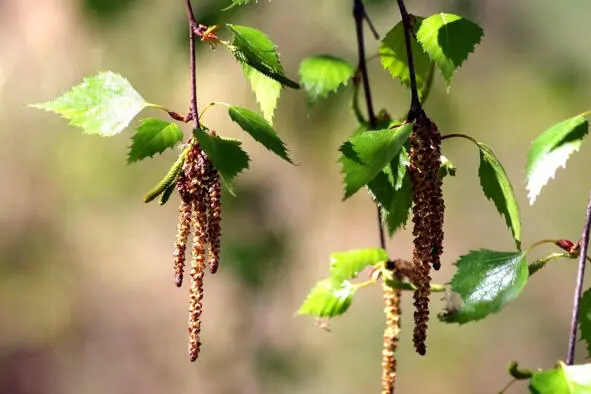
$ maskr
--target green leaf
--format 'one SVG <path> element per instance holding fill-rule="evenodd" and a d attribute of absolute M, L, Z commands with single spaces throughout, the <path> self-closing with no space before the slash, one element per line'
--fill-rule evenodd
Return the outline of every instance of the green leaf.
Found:
<path fill-rule="evenodd" d="M 448 306 L 447 311 L 439 316 L 440 320 L 449 323 L 457 323 L 461 324 L 482 319 L 488 315 L 499 311 L 508 303 L 513 300 L 520 294 L 528 280 L 528 266 L 523 252 L 503 252 L 488 250 L 477 250 L 461 257 L 457 262 L 457 270 L 451 282 L 451 290 L 461 298 L 461 305 Z"/>
<path fill-rule="evenodd" d="M 233 41 L 229 48 L 240 63 L 245 63 L 268 77 L 273 79 L 285 86 L 295 89 L 299 89 L 300 85 L 285 76 L 285 75 L 273 42 L 263 33 L 253 28 L 243 26 L 228 24 L 228 28 L 233 32 Z"/>
<path fill-rule="evenodd" d="M 232 0 L 232 3 L 228 6 L 226 8 L 222 9 L 222 11 L 226 11 L 235 7 L 236 6 L 249 4 L 251 0 Z"/>
<path fill-rule="evenodd" d="M 330 260 L 330 279 L 334 284 L 339 285 L 343 283 L 344 281 L 356 278 L 362 270 L 369 266 L 373 266 L 381 262 L 384 262 L 388 260 L 388 255 L 386 251 L 380 248 L 371 248 L 369 249 L 362 249 L 352 250 L 344 252 L 332 253 Z"/>
<path fill-rule="evenodd" d="M 257 101 L 266 120 L 271 124 L 273 123 L 273 117 L 282 88 L 281 84 L 273 79 L 266 76 L 249 65 L 243 63 L 243 71 L 246 78 L 250 81 L 251 87 L 255 94 Z"/>
<path fill-rule="evenodd" d="M 147 157 L 151 157 L 157 153 L 161 153 L 166 149 L 172 147 L 183 138 L 183 134 L 178 125 L 158 119 L 152 118 L 148 118 L 141 121 L 137 128 L 137 132 L 133 138 L 128 157 L 128 163 L 130 163 L 141 160 Z"/>
<path fill-rule="evenodd" d="M 340 283 L 335 283 L 328 278 L 317 283 L 315 287 L 311 290 L 306 299 L 298 311 L 297 315 L 310 315 L 318 317 L 334 317 L 342 314 L 346 312 L 350 305 L 358 288 L 347 281 Z"/>
<path fill-rule="evenodd" d="M 412 205 L 412 185 L 409 174 L 404 176 L 401 189 L 394 191 L 392 201 L 388 207 L 382 206 L 383 210 L 382 214 L 383 220 L 387 228 L 389 236 L 393 236 L 396 231 L 402 227 L 406 226 Z"/>
<path fill-rule="evenodd" d="M 405 225 L 408 219 L 412 202 L 412 184 L 409 176 L 407 172 L 407 166 L 409 162 L 408 154 L 406 149 L 401 149 L 399 153 L 394 158 L 367 186 L 382 208 L 382 218 L 383 222 L 387 227 L 390 237 L 401 227 Z"/>
<path fill-rule="evenodd" d="M 226 11 L 231 9 L 235 7 L 236 6 L 242 5 L 246 5 L 250 3 L 252 1 L 250 0 L 232 0 L 232 3 L 228 6 L 226 8 L 222 9 L 222 11 Z"/>
<path fill-rule="evenodd" d="M 474 50 L 476 46 L 481 40 L 484 34 L 483 30 L 476 24 L 459 16 L 451 14 L 440 13 L 431 16 L 420 22 L 416 35 L 417 39 L 429 57 L 437 66 L 441 72 L 449 89 L 450 84 L 454 73 Z"/>
<path fill-rule="evenodd" d="M 232 186 L 233 180 L 237 175 L 249 166 L 249 156 L 241 147 L 241 140 L 228 139 L 217 136 L 213 136 L 201 129 L 195 129 L 194 134 L 202 149 L 205 151 L 215 167 L 219 172 L 223 182 L 230 193 L 234 194 Z"/>
<path fill-rule="evenodd" d="M 581 335 L 581 340 L 586 342 L 588 356 L 591 357 L 591 287 L 583 295 L 581 299 L 579 313 L 579 327 Z"/>
<path fill-rule="evenodd" d="M 410 72 L 406 50 L 403 24 L 399 21 L 386 35 L 380 43 L 379 52 L 380 60 L 383 68 L 391 74 L 393 78 L 399 79 L 405 86 L 410 87 Z M 417 88 L 422 91 L 427 82 L 431 68 L 431 61 L 428 56 L 414 38 L 410 40 L 416 76 Z M 417 32 L 418 22 L 413 29 L 413 33 Z M 417 22 L 424 20 L 417 16 Z"/>
<path fill-rule="evenodd" d="M 448 176 L 455 177 L 456 175 L 456 170 L 457 170 L 454 164 L 446 157 L 442 155 L 441 155 L 440 159 L 441 161 L 441 165 L 438 174 L 439 179 L 442 180 L 446 177 Z"/>
<path fill-rule="evenodd" d="M 308 103 L 313 104 L 319 100 L 327 97 L 331 92 L 335 92 L 342 86 L 346 86 L 354 75 L 355 67 L 346 61 L 338 58 L 327 55 L 321 55 L 317 56 L 312 56 L 305 59 L 301 62 L 299 72 L 301 82 L 307 94 Z"/>
<path fill-rule="evenodd" d="M 258 142 L 285 160 L 293 164 L 293 163 L 289 157 L 285 145 L 270 124 L 262 117 L 258 114 L 247 109 L 235 106 L 231 106 L 229 109 L 229 114 L 232 120 L 237 123 L 240 127 L 254 138 Z"/>
<path fill-rule="evenodd" d="M 345 190 L 345 200 L 352 195 L 365 185 L 372 181 L 394 157 L 398 153 L 409 137 L 413 129 L 412 124 L 406 124 L 391 129 L 375 130 L 370 130 L 352 137 L 339 148 L 342 154 L 339 160 L 341 164 L 344 176 Z"/>
<path fill-rule="evenodd" d="M 591 394 L 591 364 L 567 366 L 563 362 L 559 362 L 559 365 L 555 369 L 536 372 L 530 381 L 529 386 L 530 393 L 537 394 Z"/>
<path fill-rule="evenodd" d="M 556 171 L 559 167 L 565 167 L 566 162 L 572 153 L 578 151 L 581 145 L 583 139 L 588 133 L 589 124 L 583 115 L 579 115 L 561 122 L 551 127 L 535 139 L 530 150 L 529 149 L 526 170 L 528 197 L 532 206 L 544 185 L 554 176 Z"/>
<path fill-rule="evenodd" d="M 482 189 L 486 197 L 492 201 L 500 214 L 504 216 L 507 225 L 512 232 L 517 249 L 521 248 L 521 226 L 518 202 L 515 197 L 513 188 L 505 170 L 490 148 L 486 145 L 482 143 L 477 143 L 480 150 L 480 157 L 479 176 Z"/>
<path fill-rule="evenodd" d="M 56 113 L 69 120 L 71 125 L 81 127 L 86 134 L 97 134 L 101 136 L 112 136 L 121 132 L 140 111 L 148 105 L 140 95 L 136 92 L 128 81 L 119 75 L 109 71 L 101 73 L 93 77 L 85 78 L 81 84 L 74 87 L 63 95 L 52 101 L 40 104 L 34 104 L 32 107 L 49 111 Z"/>

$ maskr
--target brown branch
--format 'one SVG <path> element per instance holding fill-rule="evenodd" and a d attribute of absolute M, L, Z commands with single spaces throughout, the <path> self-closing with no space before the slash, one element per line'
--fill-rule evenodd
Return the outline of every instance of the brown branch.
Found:
<path fill-rule="evenodd" d="M 353 13 L 355 23 L 359 63 L 358 68 L 361 73 L 370 128 L 374 130 L 377 126 L 377 120 L 374 109 L 369 81 L 365 51 L 365 47 L 363 29 L 363 25 L 364 21 L 368 21 L 375 37 L 377 33 L 369 21 L 365 8 L 363 4 L 362 0 L 354 0 Z M 377 219 L 379 230 L 379 236 L 380 246 L 382 249 L 386 249 L 386 238 L 383 224 L 382 223 L 382 213 L 379 204 L 376 204 L 377 210 Z"/>
<path fill-rule="evenodd" d="M 190 61 L 191 83 L 191 104 L 190 111 L 196 129 L 200 129 L 200 123 L 198 114 L 196 80 L 196 49 L 195 44 L 196 30 L 199 25 L 196 21 L 191 3 L 191 0 L 185 0 L 187 15 L 189 26 L 189 39 Z"/>

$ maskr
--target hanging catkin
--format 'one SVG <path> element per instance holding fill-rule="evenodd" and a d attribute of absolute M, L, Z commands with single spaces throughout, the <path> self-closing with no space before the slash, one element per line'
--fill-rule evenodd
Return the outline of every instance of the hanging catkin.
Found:
<path fill-rule="evenodd" d="M 393 394 L 394 391 L 397 367 L 395 353 L 398 345 L 400 329 L 400 315 L 401 311 L 400 306 L 401 291 L 398 289 L 394 289 L 386 284 L 383 284 L 384 314 L 385 312 L 386 325 L 383 336 L 382 365 L 382 394 Z"/>
<path fill-rule="evenodd" d="M 426 352 L 426 335 L 429 317 L 430 275 L 431 266 L 437 271 L 440 267 L 440 257 L 443 250 L 443 223 L 444 203 L 442 193 L 442 184 L 438 176 L 440 165 L 441 147 L 441 136 L 435 124 L 428 119 L 424 112 L 420 112 L 415 121 L 413 131 L 410 140 L 410 162 L 409 171 L 413 187 L 413 225 L 414 247 L 412 260 L 414 273 L 411 279 L 416 287 L 414 294 L 415 317 L 415 325 L 413 339 L 416 351 L 423 356 Z"/>
<path fill-rule="evenodd" d="M 182 286 L 186 249 L 189 236 L 193 230 L 191 269 L 190 273 L 191 281 L 189 292 L 189 311 L 188 326 L 189 338 L 188 351 L 190 360 L 195 361 L 199 354 L 201 343 L 200 339 L 204 276 L 207 264 L 211 273 L 218 271 L 221 229 L 221 185 L 219 173 L 197 142 L 191 138 L 188 142 L 188 148 L 185 160 L 177 180 L 177 188 L 181 198 L 180 213 L 174 253 L 174 262 L 175 282 L 178 287 Z"/>
<path fill-rule="evenodd" d="M 185 258 L 187 242 L 189 238 L 191 229 L 191 220 L 192 206 L 182 201 L 181 201 L 179 209 L 179 219 L 177 227 L 177 238 L 173 254 L 174 260 L 174 265 L 175 283 L 177 287 L 182 287 L 185 263 Z"/>

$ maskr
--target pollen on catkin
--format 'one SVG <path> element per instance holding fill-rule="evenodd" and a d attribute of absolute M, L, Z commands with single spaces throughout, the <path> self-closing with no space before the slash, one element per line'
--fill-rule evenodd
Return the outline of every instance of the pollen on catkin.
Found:
<path fill-rule="evenodd" d="M 399 289 L 394 289 L 384 283 L 383 286 L 384 311 L 386 320 L 386 325 L 383 337 L 382 364 L 382 394 L 393 394 L 394 392 L 397 369 L 395 354 L 398 345 L 400 329 L 400 320 L 401 310 L 400 306 L 401 292 Z"/>
<path fill-rule="evenodd" d="M 219 267 L 220 255 L 221 227 L 222 210 L 221 201 L 221 184 L 219 175 L 214 168 L 215 173 L 208 190 L 209 196 L 208 223 L 209 255 L 208 265 L 211 273 L 216 273 Z"/>
<path fill-rule="evenodd" d="M 202 200 L 197 200 L 194 205 L 194 209 L 192 213 L 192 224 L 194 228 L 194 233 L 192 249 L 191 274 L 191 286 L 189 292 L 189 317 L 188 322 L 189 342 L 188 349 L 190 361 L 195 361 L 199 354 L 201 344 L 200 337 L 201 322 L 200 318 L 202 311 L 203 287 L 203 282 L 205 271 L 207 255 L 206 229 L 207 219 L 204 205 Z"/>
<path fill-rule="evenodd" d="M 440 267 L 440 257 L 443 250 L 443 224 L 444 204 L 442 192 L 442 183 L 438 176 L 440 166 L 441 148 L 441 136 L 436 126 L 422 111 L 416 118 L 410 141 L 410 162 L 409 171 L 413 187 L 413 225 L 414 246 L 412 262 L 413 266 L 413 274 L 411 280 L 416 288 L 414 293 L 415 321 L 413 340 L 417 352 L 423 356 L 426 352 L 426 335 L 429 317 L 430 275 L 431 266 L 437 271 Z"/>
<path fill-rule="evenodd" d="M 186 248 L 188 239 L 191 231 L 191 222 L 192 206 L 181 200 L 179 211 L 180 211 L 179 220 L 177 227 L 177 238 L 173 254 L 174 258 L 174 263 L 175 283 L 178 288 L 182 286 L 184 272 Z"/>

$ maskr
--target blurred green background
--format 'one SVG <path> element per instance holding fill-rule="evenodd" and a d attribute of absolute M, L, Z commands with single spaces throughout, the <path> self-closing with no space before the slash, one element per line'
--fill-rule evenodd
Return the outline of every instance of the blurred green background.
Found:
<path fill-rule="evenodd" d="M 225 197 L 223 260 L 219 274 L 206 278 L 202 355 L 194 365 L 186 357 L 187 290 L 174 288 L 171 256 L 177 216 L 175 199 L 165 208 L 142 203 L 141 196 L 155 183 L 174 159 L 172 151 L 140 164 L 125 165 L 131 131 L 112 139 L 84 136 L 58 117 L 28 108 L 25 104 L 46 101 L 100 70 L 114 70 L 127 77 L 146 99 L 184 113 L 189 103 L 189 80 L 184 7 L 181 0 L 0 0 L 0 210 L 0 394 L 134 393 L 377 393 L 380 388 L 380 358 L 383 321 L 380 288 L 361 292 L 345 317 L 332 321 L 330 334 L 318 328 L 313 319 L 293 316 L 310 287 L 328 271 L 328 255 L 333 251 L 377 245 L 375 208 L 363 192 L 343 203 L 336 149 L 355 127 L 345 98 L 334 98 L 308 111 L 303 92 L 284 91 L 275 124 L 300 166 L 289 166 L 245 138 L 245 145 L 252 157 L 251 169 L 238 180 L 237 198 Z M 591 40 L 587 30 L 590 1 L 514 0 L 406 0 L 409 11 L 420 16 L 443 11 L 469 16 L 486 30 L 484 41 L 456 76 L 449 95 L 439 77 L 426 109 L 443 133 L 466 132 L 491 145 L 505 165 L 521 204 L 525 246 L 541 238 L 579 238 L 589 186 L 590 148 L 585 145 L 543 192 L 534 208 L 527 204 L 524 182 L 526 154 L 531 140 L 548 126 L 591 108 Z M 506 365 L 514 359 L 529 367 L 549 367 L 565 356 L 575 269 L 574 262 L 562 262 L 537 273 L 521 297 L 498 315 L 459 328 L 432 320 L 426 358 L 415 355 L 412 348 L 410 296 L 405 299 L 397 392 L 401 393 L 496 393 L 507 383 Z M 277 42 L 288 75 L 296 79 L 299 60 L 308 55 L 329 52 L 355 62 L 355 40 L 349 0 L 265 0 L 221 14 L 225 1 L 194 1 L 198 21 L 205 23 L 234 23 L 255 26 Z M 458 166 L 458 176 L 447 180 L 444 269 L 434 275 L 434 281 L 448 282 L 453 271 L 451 263 L 460 255 L 477 248 L 510 250 L 513 242 L 502 218 L 482 195 L 477 177 L 478 156 L 472 145 L 458 139 L 444 143 L 444 153 Z M 213 51 L 201 44 L 198 62 L 198 90 L 201 106 L 216 99 L 256 109 L 255 99 L 236 62 L 223 48 Z M 403 115 L 410 96 L 374 62 L 370 67 L 376 105 Z M 399 20 L 394 1 L 368 1 L 368 11 L 382 35 Z M 225 136 L 242 136 L 221 110 L 207 114 L 207 123 Z M 388 242 L 394 257 L 410 257 L 411 239 L 407 230 Z M 431 305 L 435 315 L 444 305 L 436 295 Z M 368 40 L 368 53 L 376 53 L 377 43 Z M 509 392 L 526 392 L 524 385 L 516 385 Z M 580 346 L 577 360 L 584 361 L 584 348 Z"/>

